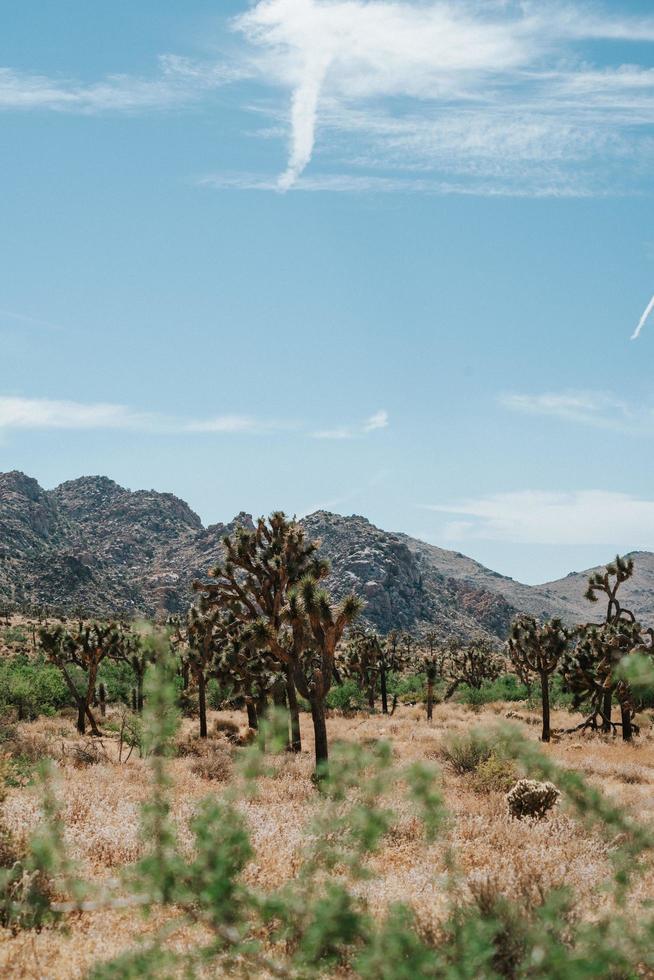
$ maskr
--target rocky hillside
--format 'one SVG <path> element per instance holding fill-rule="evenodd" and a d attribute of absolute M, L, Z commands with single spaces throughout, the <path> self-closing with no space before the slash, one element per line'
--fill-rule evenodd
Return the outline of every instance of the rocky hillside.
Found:
<path fill-rule="evenodd" d="M 85 477 L 65 483 L 51 491 L 44 491 L 36 481 L 16 471 L 0 475 L 0 602 L 23 607 L 39 607 L 98 615 L 118 614 L 151 616 L 183 611 L 191 598 L 191 583 L 220 558 L 222 537 L 240 525 L 251 526 L 251 517 L 241 512 L 232 522 L 204 527 L 199 517 L 180 499 L 164 492 L 127 490 L 105 477 Z M 575 573 L 560 581 L 537 587 L 526 586 L 493 572 L 469 558 L 399 534 L 382 531 L 360 516 L 345 517 L 320 511 L 303 519 L 307 531 L 333 563 L 329 587 L 338 598 L 352 589 L 366 600 L 365 618 L 383 632 L 393 628 L 420 631 L 433 626 L 442 636 L 502 638 L 517 610 L 540 615 L 559 615 L 571 623 L 601 612 L 583 601 L 587 573 Z M 635 581 L 627 593 L 635 610 L 649 621 L 654 620 L 654 554 L 637 553 Z"/>

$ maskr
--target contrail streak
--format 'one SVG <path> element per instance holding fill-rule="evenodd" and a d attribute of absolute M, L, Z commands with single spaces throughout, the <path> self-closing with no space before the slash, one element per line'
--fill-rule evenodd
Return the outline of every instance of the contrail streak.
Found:
<path fill-rule="evenodd" d="M 638 338 L 643 327 L 654 309 L 654 297 L 653 295 L 650 301 L 642 315 L 637 327 L 630 339 L 634 340 Z"/>

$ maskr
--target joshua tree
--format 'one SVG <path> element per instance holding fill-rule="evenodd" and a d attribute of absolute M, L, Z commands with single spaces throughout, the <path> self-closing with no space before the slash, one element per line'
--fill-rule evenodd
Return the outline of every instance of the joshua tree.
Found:
<path fill-rule="evenodd" d="M 644 629 L 637 621 L 632 611 L 622 606 L 618 594 L 619 587 L 633 575 L 633 560 L 618 557 L 601 573 L 595 573 L 590 578 L 585 598 L 595 603 L 604 595 L 607 603 L 604 624 L 588 624 L 579 628 L 577 645 L 563 662 L 562 671 L 567 688 L 573 692 L 576 706 L 588 702 L 592 713 L 574 730 L 599 727 L 599 721 L 603 731 L 616 731 L 618 726 L 611 718 L 613 696 L 620 704 L 622 737 L 628 742 L 633 736 L 635 707 L 632 692 L 626 681 L 620 677 L 617 668 L 624 656 L 637 652 L 651 653 L 654 633 L 651 629 Z"/>
<path fill-rule="evenodd" d="M 449 699 L 461 684 L 465 684 L 474 689 L 479 690 L 485 681 L 492 681 L 499 677 L 504 667 L 504 662 L 495 649 L 489 642 L 481 640 L 466 647 L 453 646 L 448 650 L 447 669 L 450 679 L 450 685 L 444 698 Z"/>
<path fill-rule="evenodd" d="M 388 714 L 387 678 L 390 672 L 399 672 L 411 662 L 411 656 L 416 643 L 415 639 L 408 633 L 401 634 L 396 631 L 392 630 L 387 635 L 381 651 L 380 662 L 380 688 L 382 704 L 382 713 Z M 395 710 L 396 698 L 395 698 L 391 714 Z"/>
<path fill-rule="evenodd" d="M 124 640 L 123 633 L 115 623 L 86 625 L 80 622 L 76 628 L 69 630 L 59 625 L 52 627 L 42 627 L 39 632 L 40 644 L 48 659 L 60 669 L 78 710 L 77 728 L 80 734 L 84 734 L 88 718 L 93 736 L 101 735 L 91 710 L 96 684 L 99 666 L 105 658 L 120 659 Z M 86 690 L 80 691 L 69 671 L 70 666 L 77 667 L 85 673 Z"/>
<path fill-rule="evenodd" d="M 431 722 L 433 715 L 434 685 L 439 678 L 443 676 L 447 653 L 438 643 L 438 634 L 434 631 L 428 631 L 424 637 L 427 647 L 418 661 L 417 666 L 425 672 L 427 683 L 426 702 L 427 720 Z"/>
<path fill-rule="evenodd" d="M 365 628 L 361 628 L 353 631 L 342 656 L 339 660 L 339 669 L 346 676 L 356 680 L 360 688 L 367 693 L 369 708 L 374 711 L 377 688 L 384 651 L 382 641 L 375 631 Z"/>
<path fill-rule="evenodd" d="M 314 730 L 317 768 L 326 763 L 328 754 L 325 714 L 325 699 L 332 682 L 336 645 L 359 611 L 360 601 L 351 595 L 336 608 L 318 584 L 328 574 L 329 564 L 316 556 L 317 544 L 307 541 L 300 525 L 277 511 L 267 521 L 261 517 L 252 532 L 240 527 L 233 536 L 224 538 L 226 561 L 210 571 L 211 583 L 196 583 L 195 587 L 203 593 L 207 607 L 229 613 L 236 622 L 251 629 L 251 634 L 259 649 L 268 651 L 287 671 L 287 678 L 310 703 Z"/>
<path fill-rule="evenodd" d="M 570 639 L 570 631 L 565 628 L 560 619 L 555 618 L 544 624 L 539 623 L 530 615 L 521 615 L 515 619 L 512 625 L 507 647 L 509 656 L 514 666 L 525 675 L 534 674 L 539 677 L 541 688 L 542 712 L 542 741 L 550 742 L 550 705 L 549 678 L 558 666 L 568 647 Z"/>

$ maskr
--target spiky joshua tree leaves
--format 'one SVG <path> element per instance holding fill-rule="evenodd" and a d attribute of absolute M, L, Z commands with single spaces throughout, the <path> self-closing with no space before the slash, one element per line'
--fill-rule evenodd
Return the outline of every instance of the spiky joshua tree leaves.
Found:
<path fill-rule="evenodd" d="M 220 615 L 229 615 L 234 623 L 248 630 L 248 635 L 259 650 L 268 652 L 279 665 L 286 678 L 290 704 L 296 688 L 310 703 L 315 737 L 316 762 L 318 770 L 327 763 L 328 753 L 325 714 L 325 699 L 332 682 L 336 647 L 348 625 L 354 621 L 360 609 L 360 601 L 353 595 L 346 597 L 341 604 L 335 606 L 319 584 L 329 572 L 329 564 L 317 556 L 317 544 L 307 540 L 301 525 L 277 511 L 267 520 L 260 517 L 254 530 L 240 529 L 223 540 L 227 560 L 210 571 L 211 582 L 195 583 L 195 588 L 202 593 L 204 606 Z"/>
<path fill-rule="evenodd" d="M 557 668 L 569 645 L 571 633 L 557 617 L 545 623 L 539 623 L 533 616 L 522 615 L 513 620 L 507 645 L 508 655 L 519 676 L 538 675 L 541 687 L 542 715 L 542 742 L 549 742 L 551 737 L 550 720 L 550 676 Z"/>

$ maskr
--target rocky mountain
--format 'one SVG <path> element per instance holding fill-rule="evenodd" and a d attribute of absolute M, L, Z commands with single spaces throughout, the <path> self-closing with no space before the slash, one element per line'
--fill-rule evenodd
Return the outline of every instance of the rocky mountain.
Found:
<path fill-rule="evenodd" d="M 242 512 L 229 523 L 205 526 L 184 501 L 169 493 L 127 490 L 105 477 L 82 477 L 45 492 L 34 479 L 16 471 L 0 475 L 0 601 L 7 605 L 48 608 L 97 615 L 163 616 L 184 610 L 192 597 L 191 582 L 200 577 L 222 556 L 222 538 L 240 525 L 252 526 L 252 517 Z M 434 627 L 442 636 L 503 638 L 516 611 L 527 611 L 539 616 L 558 615 L 572 624 L 602 614 L 583 599 L 588 572 L 574 573 L 559 581 L 532 588 L 495 573 L 467 557 L 400 534 L 383 531 L 361 516 L 346 517 L 319 511 L 303 519 L 306 530 L 333 564 L 327 587 L 339 598 L 352 589 L 365 599 L 365 619 L 383 632 L 393 628 L 419 631 Z M 654 621 L 654 555 L 646 552 L 635 553 L 636 575 L 625 592 L 635 611 L 647 621 Z"/>

